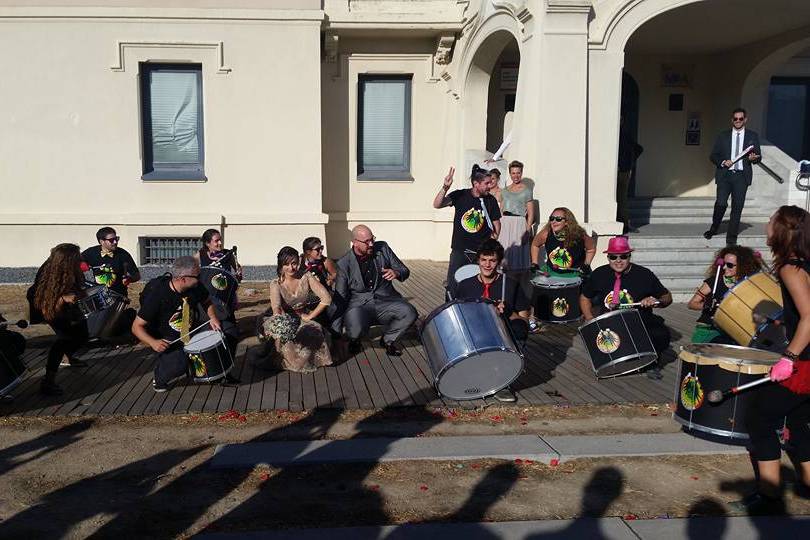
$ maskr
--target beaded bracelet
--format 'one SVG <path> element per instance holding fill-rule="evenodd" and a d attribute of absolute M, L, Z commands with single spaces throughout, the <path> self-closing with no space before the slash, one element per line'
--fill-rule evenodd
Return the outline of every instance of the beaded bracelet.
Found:
<path fill-rule="evenodd" d="M 798 359 L 798 355 L 786 349 L 783 353 L 783 357 L 787 358 L 794 361 Z"/>

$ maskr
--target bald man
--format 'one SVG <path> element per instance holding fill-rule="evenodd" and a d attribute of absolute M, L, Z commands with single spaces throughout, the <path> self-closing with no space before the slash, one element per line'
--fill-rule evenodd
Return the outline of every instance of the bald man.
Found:
<path fill-rule="evenodd" d="M 376 241 L 371 230 L 366 225 L 358 225 L 352 229 L 351 249 L 337 263 L 338 272 L 335 289 L 345 300 L 347 306 L 342 319 L 335 322 L 333 329 L 339 332 L 343 326 L 350 341 L 349 350 L 354 355 L 362 350 L 360 340 L 374 323 L 384 325 L 384 333 L 379 342 L 389 356 L 400 356 L 401 352 L 396 342 L 418 317 L 414 307 L 403 298 L 393 285 L 393 280 L 404 281 L 409 277 L 409 270 L 384 241 Z"/>

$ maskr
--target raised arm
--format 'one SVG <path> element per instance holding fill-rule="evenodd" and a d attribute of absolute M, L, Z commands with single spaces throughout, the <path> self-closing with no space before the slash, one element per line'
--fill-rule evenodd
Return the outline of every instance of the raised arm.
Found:
<path fill-rule="evenodd" d="M 446 177 L 444 178 L 442 186 L 434 198 L 433 207 L 437 209 L 452 205 L 452 201 L 446 196 L 453 182 L 454 171 L 455 171 L 454 167 L 450 167 L 449 171 Z"/>

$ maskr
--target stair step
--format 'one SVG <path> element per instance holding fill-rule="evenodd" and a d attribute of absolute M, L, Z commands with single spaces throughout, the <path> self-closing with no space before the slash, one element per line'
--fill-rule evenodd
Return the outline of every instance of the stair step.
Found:
<path fill-rule="evenodd" d="M 653 197 L 651 198 L 630 198 L 628 201 L 629 208 L 662 208 L 688 206 L 702 206 L 706 205 L 713 206 L 715 197 Z"/>

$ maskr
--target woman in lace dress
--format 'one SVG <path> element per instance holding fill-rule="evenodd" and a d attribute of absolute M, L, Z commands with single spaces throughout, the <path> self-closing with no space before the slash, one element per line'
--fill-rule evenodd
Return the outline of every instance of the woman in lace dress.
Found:
<path fill-rule="evenodd" d="M 318 367 L 332 364 L 327 334 L 323 327 L 314 320 L 331 304 L 331 295 L 315 276 L 308 272 L 299 274 L 300 255 L 294 248 L 286 246 L 278 254 L 278 278 L 270 285 L 271 306 L 272 314 L 265 315 L 261 327 L 262 337 L 275 342 L 275 353 L 271 361 L 282 369 L 299 372 L 314 372 Z"/>

